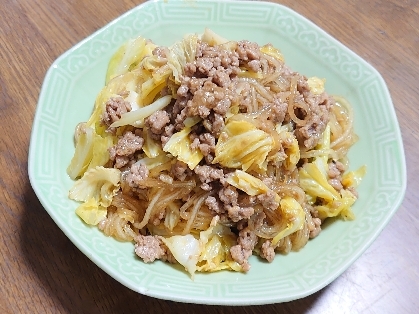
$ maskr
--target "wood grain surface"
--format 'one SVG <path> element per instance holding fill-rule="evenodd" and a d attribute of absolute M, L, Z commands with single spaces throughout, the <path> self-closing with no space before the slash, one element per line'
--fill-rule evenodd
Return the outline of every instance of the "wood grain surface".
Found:
<path fill-rule="evenodd" d="M 84 38 L 142 2 L 129 0 L 88 1 L 76 0 L 3 0 L 0 7 L 0 241 L 0 313 L 199 313 L 203 314 L 232 313 L 417 313 L 419 309 L 419 244 L 418 194 L 419 186 L 419 57 L 419 0 L 380 0 L 278 1 L 305 16 L 370 63 L 381 73 L 389 87 L 402 131 L 406 156 L 408 179 L 407 192 L 403 203 L 394 217 L 371 246 L 352 266 L 330 285 L 308 297 L 288 303 L 245 307 L 211 306 L 176 303 L 147 297 L 136 293 L 121 285 L 98 268 L 73 245 L 51 219 L 38 200 L 29 183 L 27 160 L 31 128 L 41 85 L 48 68 L 57 57 Z"/>

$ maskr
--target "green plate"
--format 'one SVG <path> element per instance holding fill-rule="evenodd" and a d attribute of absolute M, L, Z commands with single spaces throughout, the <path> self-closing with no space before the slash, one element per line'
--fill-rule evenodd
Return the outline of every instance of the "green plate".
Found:
<path fill-rule="evenodd" d="M 97 265 L 122 284 L 139 293 L 158 298 L 191 303 L 234 305 L 264 304 L 288 301 L 307 296 L 326 286 L 348 268 L 371 244 L 393 215 L 402 201 L 406 185 L 405 159 L 399 127 L 388 89 L 380 74 L 369 64 L 308 20 L 286 7 L 272 3 L 228 1 L 184 1 L 165 0 L 144 3 L 123 15 L 81 42 L 58 58 L 48 71 L 41 92 L 32 131 L 29 159 L 29 174 L 31 183 L 40 201 L 55 222 L 76 246 Z M 360 197 L 353 208 L 357 220 L 350 222 L 339 220 L 327 224 L 320 236 L 311 241 L 299 252 L 276 256 L 274 263 L 266 263 L 256 257 L 250 257 L 251 269 L 247 274 L 226 271 L 208 274 L 197 274 L 193 282 L 185 271 L 162 262 L 145 264 L 135 257 L 133 244 L 119 242 L 105 236 L 96 228 L 85 225 L 75 214 L 76 203 L 68 199 L 68 191 L 73 183 L 65 171 L 74 153 L 73 134 L 76 123 L 86 121 L 91 114 L 95 98 L 103 85 L 108 62 L 112 54 L 127 39 L 141 35 L 161 45 L 170 45 L 187 33 L 202 33 L 207 26 L 224 37 L 235 40 L 247 39 L 261 44 L 270 43 L 281 49 L 288 64 L 303 75 L 325 77 L 328 93 L 342 95 L 353 105 L 355 114 L 355 129 L 360 139 L 349 153 L 352 169 L 367 164 L 367 174 L 359 189 Z"/>

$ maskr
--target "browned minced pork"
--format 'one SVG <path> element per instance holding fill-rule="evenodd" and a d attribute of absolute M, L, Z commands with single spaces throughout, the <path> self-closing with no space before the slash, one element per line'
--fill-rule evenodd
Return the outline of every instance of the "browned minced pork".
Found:
<path fill-rule="evenodd" d="M 162 133 L 160 138 L 163 146 L 169 141 L 170 137 L 174 134 L 175 128 L 176 127 L 172 124 L 167 124 L 169 125 L 165 126 L 163 133 Z"/>
<path fill-rule="evenodd" d="M 305 103 L 308 105 L 310 113 L 306 124 L 301 126 L 296 125 L 295 134 L 300 146 L 310 149 L 314 147 L 318 142 L 329 121 L 329 116 L 331 107 L 334 102 L 333 98 L 330 97 L 324 92 L 319 95 L 316 95 L 311 92 L 306 79 L 303 75 L 298 81 L 297 87 L 298 91 L 303 98 Z"/>
<path fill-rule="evenodd" d="M 143 164 L 134 163 L 130 168 L 129 172 L 127 173 L 125 178 L 124 178 L 130 187 L 134 189 L 139 188 L 141 188 L 142 184 L 142 180 L 143 181 L 148 177 L 149 173 L 149 171 L 147 167 Z"/>
<path fill-rule="evenodd" d="M 225 207 L 227 211 L 228 215 L 228 216 L 233 222 L 237 222 L 243 219 L 249 219 L 254 213 L 254 208 L 252 207 L 241 207 L 237 205 L 226 205 Z"/>
<path fill-rule="evenodd" d="M 205 205 L 213 212 L 217 214 L 220 214 L 225 212 L 225 208 L 223 204 L 215 197 L 210 195 L 205 200 Z"/>
<path fill-rule="evenodd" d="M 189 169 L 187 164 L 181 161 L 177 160 L 172 166 L 171 168 L 171 172 L 175 178 L 180 179 L 178 180 L 183 181 L 187 178 L 186 177 L 191 175 L 192 173 L 193 172 Z"/>
<path fill-rule="evenodd" d="M 170 251 L 162 241 L 159 236 L 155 236 L 147 235 L 149 236 L 144 236 L 140 234 L 134 240 L 136 241 L 135 248 L 135 252 L 145 263 L 149 263 L 155 261 L 153 260 L 159 259 L 163 261 L 167 261 L 171 263 L 177 263 Z"/>
<path fill-rule="evenodd" d="M 314 229 L 309 230 L 309 238 L 315 238 L 321 231 L 321 223 L 322 223 L 320 218 L 314 218 L 312 219 L 314 224 Z"/>
<path fill-rule="evenodd" d="M 275 255 L 275 250 L 273 246 L 271 245 L 271 241 L 269 240 L 267 240 L 262 244 L 260 252 L 260 257 L 265 259 L 269 262 L 271 262 L 274 260 L 276 253 Z"/>
<path fill-rule="evenodd" d="M 272 191 L 270 189 L 267 193 L 261 194 L 257 196 L 258 201 L 266 208 L 272 210 L 276 210 L 279 206 L 279 204 L 275 199 L 276 194 Z"/>
<path fill-rule="evenodd" d="M 252 252 L 258 240 L 256 235 L 250 228 L 246 227 L 239 232 L 239 236 L 237 240 L 238 244 L 231 247 L 230 250 L 231 255 L 234 261 L 241 265 L 243 271 L 247 272 L 250 268 L 250 264 L 248 263 L 248 259 L 252 254 Z"/>
<path fill-rule="evenodd" d="M 225 204 L 229 204 L 236 205 L 238 201 L 238 193 L 237 189 L 234 186 L 228 185 L 219 190 L 218 195 L 221 201 Z"/>
<path fill-rule="evenodd" d="M 132 110 L 130 103 L 126 101 L 121 97 L 112 97 L 106 102 L 105 106 L 105 110 L 102 115 L 101 120 L 103 124 L 109 127 L 110 125 L 121 118 L 122 114 L 123 114 Z"/>
<path fill-rule="evenodd" d="M 194 168 L 194 172 L 198 175 L 199 180 L 202 182 L 201 187 L 204 190 L 210 191 L 212 188 L 210 185 L 211 182 L 216 181 L 223 181 L 224 179 L 224 174 L 222 169 L 218 169 L 214 167 L 206 165 L 200 166 L 199 165 Z"/>
<path fill-rule="evenodd" d="M 157 135 L 157 139 L 160 139 L 160 135 L 164 132 L 166 125 L 170 123 L 170 117 L 168 113 L 166 111 L 162 110 L 157 110 L 151 115 L 147 118 L 145 120 L 145 126 L 150 130 L 153 135 Z"/>
<path fill-rule="evenodd" d="M 305 205 L 308 206 L 310 213 L 312 217 L 312 223 L 310 223 L 308 224 L 309 234 L 309 238 L 313 238 L 317 236 L 321 231 L 321 226 L 322 222 L 320 218 L 318 218 L 318 213 L 316 209 L 314 207 L 307 204 Z"/>
<path fill-rule="evenodd" d="M 195 134 L 194 135 L 193 141 L 190 148 L 194 149 L 198 148 L 202 153 L 205 157 L 211 154 L 214 154 L 215 150 L 216 140 L 214 136 L 207 132 L 199 135 Z"/>
<path fill-rule="evenodd" d="M 327 174 L 329 178 L 328 182 L 335 190 L 339 191 L 344 188 L 341 182 L 342 180 L 342 175 L 345 170 L 345 167 L 341 162 L 337 161 L 330 161 L 328 165 L 328 169 Z"/>
<path fill-rule="evenodd" d="M 137 151 L 141 150 L 144 142 L 144 140 L 141 136 L 141 129 L 136 129 L 134 133 L 130 131 L 125 132 L 122 136 L 120 136 L 116 145 L 112 146 L 109 150 L 110 160 L 115 161 L 114 168 L 121 168 L 129 163 L 133 157 L 133 156 Z"/>

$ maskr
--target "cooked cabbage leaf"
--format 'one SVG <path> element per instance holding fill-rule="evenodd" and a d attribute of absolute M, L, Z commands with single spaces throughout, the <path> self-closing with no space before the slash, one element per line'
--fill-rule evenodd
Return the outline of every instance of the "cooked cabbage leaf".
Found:
<path fill-rule="evenodd" d="M 82 175 L 86 170 L 89 164 L 92 159 L 93 153 L 93 145 L 95 138 L 95 133 L 92 128 L 88 127 L 86 123 L 81 123 L 77 125 L 75 132 L 75 151 L 71 161 L 67 169 L 67 173 L 73 180 Z"/>
<path fill-rule="evenodd" d="M 266 193 L 270 190 L 261 180 L 241 170 L 237 170 L 226 177 L 226 181 L 233 186 L 243 191 L 249 195 L 253 196 Z"/>
<path fill-rule="evenodd" d="M 366 166 L 364 165 L 355 171 L 351 171 L 347 172 L 342 176 L 342 180 L 341 182 L 345 189 L 346 188 L 351 187 L 356 188 L 361 182 L 366 173 Z"/>
<path fill-rule="evenodd" d="M 319 218 L 324 219 L 328 217 L 335 217 L 340 215 L 346 220 L 353 220 L 355 216 L 352 211 L 351 207 L 354 203 L 356 201 L 356 197 L 350 192 L 346 190 L 341 190 L 342 197 L 337 200 L 330 202 L 325 205 L 315 206 L 318 212 Z"/>
<path fill-rule="evenodd" d="M 322 173 L 316 164 L 312 163 L 307 163 L 299 169 L 300 186 L 305 192 L 315 199 L 315 198 L 320 197 L 325 200 L 329 202 L 339 199 L 340 197 L 339 193 L 329 184 L 326 177 L 324 173 Z"/>
<path fill-rule="evenodd" d="M 199 149 L 191 149 L 191 141 L 189 138 L 189 134 L 191 131 L 191 127 L 186 127 L 178 132 L 172 135 L 168 142 L 164 145 L 163 150 L 166 152 L 168 152 L 174 156 L 179 160 L 187 164 L 192 171 L 196 166 L 204 157 L 202 153 Z"/>
<path fill-rule="evenodd" d="M 307 83 L 311 92 L 316 95 L 322 94 L 323 93 L 325 89 L 324 84 L 325 86 L 325 79 L 321 79 L 317 77 L 310 77 L 309 79 L 308 77 Z"/>
<path fill-rule="evenodd" d="M 117 127 L 125 125 L 132 125 L 138 127 L 143 127 L 144 119 L 148 117 L 156 111 L 165 108 L 171 102 L 172 96 L 168 95 L 158 99 L 153 103 L 144 107 L 140 108 L 137 110 L 128 112 L 122 115 L 120 119 L 111 124 L 111 127 Z"/>
<path fill-rule="evenodd" d="M 259 169 L 262 169 L 266 166 L 265 161 L 268 154 L 272 148 L 274 143 L 272 137 L 267 133 L 258 129 L 250 122 L 233 120 L 228 122 L 222 131 L 215 148 L 215 157 L 212 163 L 218 163 L 225 167 L 234 168 L 241 168 L 245 171 L 254 165 Z"/>
<path fill-rule="evenodd" d="M 152 52 L 157 46 L 144 38 L 140 36 L 129 40 L 122 45 L 115 53 L 112 57 L 109 63 L 107 72 L 106 77 L 106 83 L 113 78 L 120 75 L 128 72 L 146 56 L 152 54 Z"/>
<path fill-rule="evenodd" d="M 261 47 L 260 46 L 260 51 L 278 60 L 283 62 L 284 60 L 284 58 L 280 50 L 269 44 L 268 44 Z"/>
<path fill-rule="evenodd" d="M 238 271 L 242 271 L 241 266 L 233 260 L 230 254 L 230 248 L 236 244 L 236 236 L 231 232 L 230 228 L 218 223 L 219 217 L 215 216 L 212 221 L 210 227 L 206 230 L 200 232 L 200 236 L 201 252 L 199 257 L 197 270 L 202 271 L 211 272 L 226 269 Z"/>
<path fill-rule="evenodd" d="M 107 207 L 111 204 L 113 196 L 119 191 L 121 171 L 114 168 L 105 168 L 100 166 L 92 168 L 85 172 L 82 178 L 76 181 L 69 192 L 69 198 L 78 201 L 86 202 L 92 198 L 94 198 L 99 205 Z"/>
<path fill-rule="evenodd" d="M 305 213 L 302 207 L 294 198 L 286 196 L 280 200 L 280 204 L 281 216 L 282 220 L 287 226 L 277 234 L 272 240 L 272 245 L 274 246 L 283 238 L 299 230 L 303 227 L 305 220 Z"/>
<path fill-rule="evenodd" d="M 194 61 L 196 53 L 198 41 L 198 36 L 195 34 L 190 34 L 185 36 L 182 40 L 175 43 L 170 47 L 169 46 L 168 64 L 171 69 L 176 83 L 180 84 L 181 80 L 180 79 L 183 72 L 186 63 Z"/>
<path fill-rule="evenodd" d="M 75 212 L 86 224 L 92 225 L 96 225 L 101 221 L 106 218 L 107 214 L 107 209 L 104 207 L 99 205 L 95 198 L 90 198 L 90 199 L 78 206 Z"/>
<path fill-rule="evenodd" d="M 162 238 L 162 240 L 179 263 L 180 264 L 185 267 L 186 271 L 190 273 L 192 278 L 194 277 L 194 274 L 197 268 L 197 264 L 198 260 L 201 250 L 200 242 L 191 234 L 185 235 L 177 235 L 167 238 Z"/>

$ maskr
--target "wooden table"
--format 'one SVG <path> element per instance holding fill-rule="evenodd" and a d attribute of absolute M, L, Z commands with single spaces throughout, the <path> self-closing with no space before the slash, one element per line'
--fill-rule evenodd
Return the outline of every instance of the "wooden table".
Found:
<path fill-rule="evenodd" d="M 48 0 L 40 1 L 19 0 L 3 0 L 0 9 L 0 166 L 1 170 L 0 213 L 0 279 L 0 313 L 218 313 L 303 313 L 415 313 L 419 308 L 419 244 L 418 196 L 419 184 L 419 102 L 419 0 L 391 0 L 277 1 L 288 6 L 311 20 L 369 62 L 382 74 L 390 89 L 401 127 L 406 155 L 408 175 L 408 187 L 403 204 L 390 222 L 370 248 L 344 273 L 330 285 L 311 296 L 289 303 L 261 306 L 239 307 L 226 307 L 183 304 L 160 300 L 140 295 L 124 287 L 99 269 L 72 244 L 55 224 L 41 205 L 29 183 L 27 161 L 31 127 L 41 85 L 47 69 L 59 55 L 90 34 L 143 1 L 121 0 L 101 1 L 97 0 L 81 1 Z"/>

